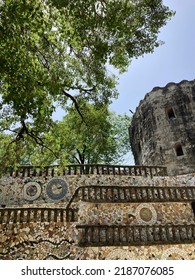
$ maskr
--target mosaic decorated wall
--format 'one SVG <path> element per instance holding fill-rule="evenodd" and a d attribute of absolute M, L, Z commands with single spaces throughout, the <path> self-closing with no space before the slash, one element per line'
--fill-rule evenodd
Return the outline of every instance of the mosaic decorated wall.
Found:
<path fill-rule="evenodd" d="M 75 231 L 74 226 L 70 227 L 67 231 L 67 226 L 63 223 L 53 223 L 49 224 L 45 223 L 28 223 L 30 224 L 18 225 L 1 225 L 0 227 L 3 237 L 3 242 L 0 255 L 2 259 L 41 259 L 39 260 L 48 259 L 74 259 L 78 260 L 96 259 L 135 259 L 139 260 L 152 259 L 156 260 L 165 259 L 188 259 L 195 260 L 195 246 L 191 244 L 184 244 L 141 246 L 123 246 L 85 247 L 87 248 L 79 247 L 75 241 L 78 233 Z"/>
<path fill-rule="evenodd" d="M 159 176 L 153 177 L 147 176 L 136 176 L 120 175 L 120 176 L 89 174 L 87 175 L 71 175 L 51 177 L 52 176 L 26 177 L 21 178 L 19 177 L 14 178 L 9 176 L 0 179 L 0 206 L 14 206 L 38 204 L 43 204 L 47 203 L 65 206 L 71 198 L 74 192 L 78 187 L 94 185 L 129 186 L 160 186 L 164 187 L 177 186 L 191 186 L 195 185 L 195 178 L 194 174 L 179 176 L 170 176 L 163 177 Z"/>
<path fill-rule="evenodd" d="M 192 204 L 195 199 L 195 178 L 194 174 L 179 176 L 149 176 L 93 174 L 46 176 L 8 176 L 0 179 L 0 259 L 7 259 L 195 259 L 195 222 Z M 157 190 L 159 197 L 155 196 Z"/>

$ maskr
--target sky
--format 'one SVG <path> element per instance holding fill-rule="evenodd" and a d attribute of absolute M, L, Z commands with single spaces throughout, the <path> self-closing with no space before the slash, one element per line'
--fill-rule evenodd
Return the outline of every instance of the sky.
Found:
<path fill-rule="evenodd" d="M 131 116 L 129 109 L 135 112 L 136 107 L 138 106 L 141 99 L 156 86 L 164 87 L 170 82 L 179 82 L 183 80 L 191 80 L 195 79 L 195 0 L 163 0 L 164 4 L 172 10 L 176 11 L 175 17 L 168 21 L 166 26 L 161 29 L 159 35 L 159 40 L 165 41 L 163 45 L 155 49 L 155 51 L 151 54 L 147 54 L 137 59 L 133 60 L 129 67 L 128 72 L 120 76 L 118 86 L 119 96 L 118 100 L 114 100 L 110 108 L 120 114 L 126 113 Z"/>
<path fill-rule="evenodd" d="M 122 114 L 126 113 L 127 115 L 132 116 L 129 110 L 135 112 L 136 108 L 147 93 L 157 86 L 163 87 L 170 82 L 175 82 L 177 83 L 183 80 L 191 80 L 195 79 L 195 0 L 164 0 L 164 5 L 168 6 L 170 9 L 176 12 L 175 16 L 161 29 L 158 38 L 165 43 L 154 50 L 153 54 L 147 54 L 137 59 L 134 59 L 129 67 L 127 72 L 119 77 L 118 86 L 119 96 L 117 100 L 114 100 L 110 108 L 118 114 Z M 128 153 L 125 164 L 135 164 L 131 153 Z M 58 110 L 54 115 L 54 119 L 61 119 L 64 113 L 62 110 Z"/>
<path fill-rule="evenodd" d="M 157 86 L 163 87 L 170 82 L 179 82 L 183 80 L 191 80 L 195 79 L 195 30 L 195 0 L 163 0 L 164 5 L 168 6 L 171 10 L 176 11 L 175 16 L 170 20 L 167 23 L 160 31 L 158 39 L 164 41 L 163 45 L 155 49 L 153 53 L 144 55 L 145 56 L 133 60 L 126 73 L 120 76 L 119 75 L 118 86 L 119 95 L 118 99 L 114 100 L 110 108 L 112 110 L 119 114 L 127 113 L 130 117 L 132 115 L 129 110 L 135 112 L 136 108 L 147 93 Z M 54 114 L 52 118 L 61 120 L 65 112 L 59 109 Z"/>

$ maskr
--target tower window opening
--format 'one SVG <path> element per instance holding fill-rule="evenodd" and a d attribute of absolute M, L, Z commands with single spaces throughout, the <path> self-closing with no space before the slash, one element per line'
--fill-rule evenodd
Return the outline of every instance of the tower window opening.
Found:
<path fill-rule="evenodd" d="M 176 117 L 174 111 L 172 107 L 171 107 L 167 109 L 167 115 L 169 119 L 175 119 Z"/>
<path fill-rule="evenodd" d="M 192 210 L 195 218 L 195 202 L 194 200 L 191 204 Z"/>
<path fill-rule="evenodd" d="M 180 145 L 179 143 L 175 145 L 176 156 L 177 154 L 178 158 L 179 156 L 183 156 L 184 154 L 181 144 Z"/>

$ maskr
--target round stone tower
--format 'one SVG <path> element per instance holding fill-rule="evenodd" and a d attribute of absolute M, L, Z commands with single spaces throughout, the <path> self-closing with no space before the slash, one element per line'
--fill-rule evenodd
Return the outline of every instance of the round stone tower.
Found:
<path fill-rule="evenodd" d="M 175 175 L 191 173 L 195 172 L 195 80 L 191 81 L 183 81 L 177 84 L 175 83 L 169 83 L 164 88 L 156 87 L 149 93 L 145 97 L 140 103 L 133 116 L 131 125 L 129 130 L 130 136 L 130 140 L 133 154 L 135 159 L 135 163 L 139 165 L 163 165 L 167 167 L 168 175 Z"/>

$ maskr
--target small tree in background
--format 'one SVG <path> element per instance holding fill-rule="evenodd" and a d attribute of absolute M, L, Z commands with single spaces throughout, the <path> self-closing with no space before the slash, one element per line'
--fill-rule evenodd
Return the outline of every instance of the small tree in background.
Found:
<path fill-rule="evenodd" d="M 109 112 L 106 105 L 99 108 L 91 104 L 80 104 L 80 112 L 85 115 L 85 119 L 83 121 L 78 115 L 78 114 L 73 107 L 69 108 L 67 115 L 63 119 L 62 121 L 57 121 L 55 126 L 47 133 L 43 137 L 45 146 L 38 146 L 28 145 L 28 148 L 24 154 L 22 152 L 22 157 L 20 163 L 39 164 L 47 165 L 53 163 L 64 164 L 73 163 L 82 164 L 105 163 L 111 164 L 123 163 L 125 155 L 130 151 L 128 132 L 128 128 L 130 124 L 131 118 L 126 115 L 118 115 L 113 112 Z"/>

